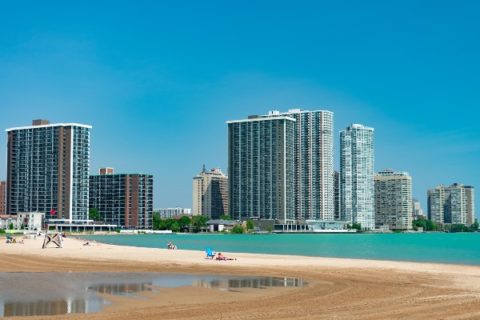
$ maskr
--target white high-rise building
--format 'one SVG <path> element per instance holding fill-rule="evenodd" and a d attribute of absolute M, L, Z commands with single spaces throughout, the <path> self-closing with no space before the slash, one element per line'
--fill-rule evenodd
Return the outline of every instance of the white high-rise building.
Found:
<path fill-rule="evenodd" d="M 377 227 L 387 226 L 391 230 L 408 230 L 412 229 L 412 180 L 411 176 L 404 172 L 395 172 L 391 170 L 385 170 L 378 173 L 375 177 L 375 219 Z"/>
<path fill-rule="evenodd" d="M 342 219 L 350 223 L 360 223 L 363 229 L 367 230 L 375 228 L 374 205 L 374 156 L 373 139 L 374 129 L 358 124 L 353 124 L 340 132 L 340 179 L 341 209 L 340 214 Z"/>
<path fill-rule="evenodd" d="M 309 111 L 298 109 L 293 109 L 281 115 L 287 115 L 296 119 L 295 126 L 295 146 L 294 150 L 295 162 L 295 209 L 296 219 L 300 221 L 313 220 L 334 220 L 334 202 L 333 135 L 333 112 L 324 110 Z"/>

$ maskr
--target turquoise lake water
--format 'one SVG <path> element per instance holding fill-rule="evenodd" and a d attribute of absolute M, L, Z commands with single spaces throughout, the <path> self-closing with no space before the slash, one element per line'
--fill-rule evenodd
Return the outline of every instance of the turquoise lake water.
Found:
<path fill-rule="evenodd" d="M 210 247 L 217 251 L 274 254 L 280 254 L 325 257 L 355 258 L 386 260 L 450 263 L 459 264 L 480 265 L 480 233 L 420 233 L 418 234 L 276 234 L 254 235 L 206 234 L 138 235 L 106 235 L 84 236 L 84 238 L 106 243 L 131 246 L 158 248 L 166 248 L 168 242 L 172 241 L 179 249 L 198 250 L 204 251 L 206 247 Z"/>

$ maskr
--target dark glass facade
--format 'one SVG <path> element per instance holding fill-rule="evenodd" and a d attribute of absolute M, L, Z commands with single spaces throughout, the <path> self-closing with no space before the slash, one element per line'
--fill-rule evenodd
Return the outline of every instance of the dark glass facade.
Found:
<path fill-rule="evenodd" d="M 230 215 L 235 219 L 243 220 L 248 219 L 273 220 L 279 223 L 290 223 L 295 221 L 294 196 L 294 174 L 295 170 L 294 163 L 294 150 L 295 118 L 279 116 L 281 117 L 259 117 L 252 119 L 228 122 L 229 156 L 229 191 Z"/>
<path fill-rule="evenodd" d="M 94 208 L 98 210 L 102 221 L 106 224 L 114 224 L 127 228 L 148 229 L 152 229 L 153 205 L 153 176 L 144 174 L 106 174 L 90 176 L 90 208 Z"/>

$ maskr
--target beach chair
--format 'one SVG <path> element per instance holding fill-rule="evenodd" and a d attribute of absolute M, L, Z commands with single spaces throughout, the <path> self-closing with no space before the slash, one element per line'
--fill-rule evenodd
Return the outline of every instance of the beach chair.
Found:
<path fill-rule="evenodd" d="M 213 248 L 207 247 L 205 250 L 206 254 L 206 258 L 209 259 L 213 259 L 215 256 L 215 252 L 211 249 Z"/>

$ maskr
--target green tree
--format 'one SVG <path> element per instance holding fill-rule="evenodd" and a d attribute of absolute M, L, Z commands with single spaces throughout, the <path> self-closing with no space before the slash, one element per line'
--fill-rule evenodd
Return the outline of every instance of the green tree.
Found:
<path fill-rule="evenodd" d="M 206 227 L 208 219 L 208 218 L 202 215 L 196 215 L 198 216 L 193 216 L 191 220 L 191 224 L 193 227 L 193 231 L 196 232 L 200 232 L 202 227 Z"/>
<path fill-rule="evenodd" d="M 160 214 L 158 212 L 154 212 L 153 215 L 153 219 L 152 217 L 153 223 L 153 229 L 156 230 L 163 230 L 165 229 L 161 229 L 161 221 Z"/>
<path fill-rule="evenodd" d="M 223 215 L 221 215 L 220 218 L 222 220 L 232 220 L 230 216 L 225 214 Z"/>
<path fill-rule="evenodd" d="M 178 221 L 179 224 L 181 229 L 183 230 L 183 229 L 191 224 L 191 219 L 187 216 L 182 216 Z"/>
<path fill-rule="evenodd" d="M 174 221 L 170 226 L 170 230 L 173 232 L 179 232 L 181 230 L 180 225 L 178 221 Z"/>
<path fill-rule="evenodd" d="M 359 223 L 354 223 L 350 225 L 347 225 L 347 229 L 354 229 L 358 231 L 356 232 L 361 232 L 362 230 L 361 224 Z"/>
<path fill-rule="evenodd" d="M 246 229 L 249 230 L 253 230 L 254 228 L 254 224 L 252 220 L 247 220 L 246 223 Z"/>
<path fill-rule="evenodd" d="M 241 224 L 237 224 L 233 227 L 231 232 L 235 234 L 242 234 L 244 233 L 244 229 L 242 225 Z"/>
<path fill-rule="evenodd" d="M 474 232 L 479 230 L 479 223 L 477 219 L 475 219 L 475 222 L 471 225 L 469 229 L 470 229 L 470 231 Z"/>
<path fill-rule="evenodd" d="M 102 219 L 102 217 L 98 209 L 94 208 L 90 208 L 89 211 L 89 219 L 96 221 L 101 221 Z"/>
<path fill-rule="evenodd" d="M 412 221 L 412 226 L 414 230 L 418 230 L 418 228 L 423 228 L 424 231 L 427 231 L 427 223 L 425 219 L 424 218 L 420 218 Z"/>
<path fill-rule="evenodd" d="M 439 230 L 439 226 L 436 224 L 431 220 L 426 220 L 426 231 L 435 231 Z"/>
<path fill-rule="evenodd" d="M 9 225 L 9 230 L 13 230 L 14 229 L 14 225 L 15 224 L 11 223 Z"/>
<path fill-rule="evenodd" d="M 450 227 L 450 232 L 465 232 L 469 231 L 469 228 L 462 224 L 452 224 Z"/>

